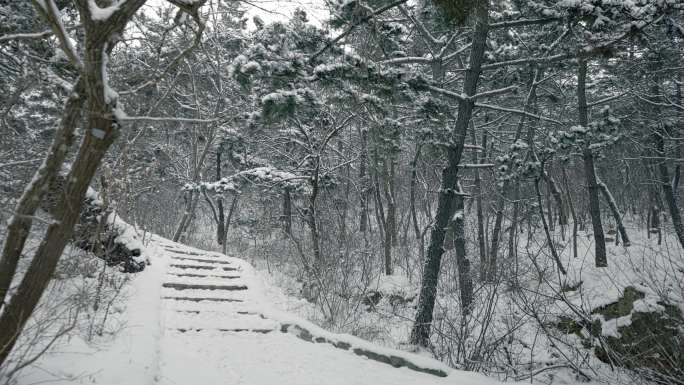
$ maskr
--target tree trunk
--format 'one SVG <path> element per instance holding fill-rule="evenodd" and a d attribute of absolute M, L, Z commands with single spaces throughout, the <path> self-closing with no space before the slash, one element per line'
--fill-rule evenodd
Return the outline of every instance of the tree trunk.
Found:
<path fill-rule="evenodd" d="M 447 166 L 443 169 L 441 184 L 438 196 L 438 205 L 424 268 L 416 318 L 410 337 L 411 343 L 425 347 L 429 346 L 430 331 L 432 320 L 442 256 L 445 230 L 452 216 L 458 178 L 458 165 L 461 159 L 469 122 L 472 116 L 474 105 L 472 99 L 467 98 L 459 102 L 458 114 L 453 133 L 455 142 L 447 148 Z M 475 96 L 482 65 L 488 32 L 488 20 L 489 0 L 480 0 L 476 2 L 474 15 L 475 19 L 475 26 L 472 40 L 470 57 L 464 80 L 463 94 L 467 96 Z"/>
<path fill-rule="evenodd" d="M 177 226 L 172 239 L 175 242 L 179 242 L 182 235 L 186 231 L 190 224 L 196 208 L 198 199 L 198 195 L 193 190 L 185 192 L 184 212 Z"/>
<path fill-rule="evenodd" d="M 450 223 L 454 233 L 454 249 L 456 257 L 458 269 L 460 298 L 462 314 L 466 315 L 470 314 L 473 300 L 473 287 L 472 278 L 470 270 L 470 262 L 467 256 L 465 244 L 465 225 L 464 198 L 459 184 L 457 184 L 460 193 L 455 196 L 454 208 L 455 212 Z"/>
<path fill-rule="evenodd" d="M 684 249 L 684 223 L 676 200 L 676 196 L 669 173 L 667 162 L 667 152 L 665 146 L 665 139 L 671 136 L 664 122 L 658 122 L 658 128 L 654 130 L 652 137 L 654 142 L 657 161 L 656 165 L 658 178 L 662 189 L 664 198 L 670 214 L 675 232 L 678 238 L 680 244 Z M 661 102 L 659 80 L 658 78 L 652 88 L 651 92 L 654 96 L 656 103 Z M 655 110 L 656 115 L 659 115 L 659 109 L 656 105 Z"/>
<path fill-rule="evenodd" d="M 567 225 L 567 216 L 563 202 L 562 194 L 555 181 L 549 174 L 545 172 L 544 174 L 544 178 L 556 203 L 558 211 L 559 217 L 559 225 L 563 226 Z"/>
<path fill-rule="evenodd" d="M 487 263 L 486 250 L 486 245 L 484 223 L 482 191 L 482 182 L 479 170 L 479 168 L 475 168 L 474 171 L 475 175 L 474 186 L 474 191 L 476 207 L 477 225 L 477 231 L 478 249 L 481 267 Z M 471 127 L 471 139 L 474 146 L 477 146 L 477 138 L 473 124 Z M 477 151 L 473 151 L 473 162 L 476 164 L 482 163 Z M 487 136 L 486 132 L 483 132 L 482 147 L 486 149 Z"/>
<path fill-rule="evenodd" d="M 282 217 L 283 229 L 286 235 L 287 236 L 291 235 L 292 229 L 292 201 L 290 189 L 287 187 L 285 187 L 283 193 L 283 212 Z"/>
<path fill-rule="evenodd" d="M 420 263 L 424 263 L 424 239 L 423 234 L 420 229 L 420 226 L 418 222 L 416 206 L 415 202 L 416 198 L 417 180 L 417 175 L 418 159 L 419 161 L 422 146 L 422 142 L 419 141 L 416 145 L 414 157 L 411 164 L 410 196 L 410 206 L 411 216 L 415 237 L 418 243 L 419 257 Z"/>
<path fill-rule="evenodd" d="M 498 251 L 501 238 L 501 232 L 503 219 L 503 215 L 505 207 L 505 196 L 507 189 L 508 191 L 509 184 L 505 183 L 505 188 L 501 191 L 501 195 L 498 199 L 496 205 L 496 213 L 493 231 L 491 237 L 491 244 L 486 271 L 485 282 L 494 282 L 498 273 L 497 269 L 498 265 Z"/>
<path fill-rule="evenodd" d="M 115 15 L 107 23 L 93 20 L 88 2 L 81 0 L 77 2 L 87 36 L 82 70 L 87 98 L 86 108 L 87 116 L 83 140 L 67 178 L 64 192 L 60 196 L 55 209 L 55 221 L 51 223 L 16 291 L 0 316 L 0 367 L 5 362 L 24 326 L 33 312 L 50 280 L 59 260 L 79 218 L 89 185 L 107 150 L 114 141 L 119 132 L 119 125 L 115 118 L 116 99 L 111 100 L 106 92 L 106 68 L 103 69 L 106 57 L 113 47 L 112 35 L 119 35 L 130 18 L 143 4 L 144 0 L 128 1 L 115 11 Z M 48 154 L 47 160 L 52 159 L 58 163 L 49 166 L 59 166 L 59 156 L 55 160 L 54 154 Z M 56 175 L 57 168 L 47 174 L 48 179 Z"/>
<path fill-rule="evenodd" d="M 240 196 L 236 194 L 233 199 L 230 207 L 228 213 L 228 215 L 225 221 L 225 226 L 223 238 L 224 242 L 222 245 L 222 253 L 226 255 L 227 249 L 227 236 L 232 218 L 236 210 L 239 197 Z"/>
<path fill-rule="evenodd" d="M 217 199 L 217 244 L 222 245 L 226 242 L 225 235 L 226 234 L 225 227 L 225 212 L 223 204 L 223 197 L 219 195 Z M 222 173 L 221 170 L 221 147 L 216 152 L 216 182 L 220 181 Z"/>
<path fill-rule="evenodd" d="M 601 218 L 599 195 L 593 152 L 587 143 L 582 150 L 582 156 L 584 164 L 584 170 L 585 180 L 588 189 L 589 203 L 589 213 L 591 218 L 594 235 L 595 251 L 595 267 L 607 267 L 607 261 L 605 239 Z M 588 109 L 585 90 L 586 86 L 587 62 L 581 58 L 577 60 L 579 65 L 578 76 L 578 83 L 577 90 L 579 123 L 584 129 L 588 129 Z"/>
<path fill-rule="evenodd" d="M 319 191 L 319 177 L 320 159 L 317 158 L 314 174 L 310 179 L 312 190 L 309 199 L 309 206 L 307 212 L 307 223 L 309 227 L 312 244 L 314 271 L 316 272 L 320 272 L 322 268 L 322 259 L 320 249 L 320 238 L 317 223 L 316 202 Z"/>
<path fill-rule="evenodd" d="M 631 243 L 626 230 L 623 223 L 622 218 L 616 203 L 611 193 L 606 184 L 597 177 L 597 183 L 605 199 L 608 204 L 617 226 L 624 245 L 625 247 L 629 247 Z"/>
<path fill-rule="evenodd" d="M 393 180 L 394 176 L 394 165 L 390 155 L 389 163 L 390 162 L 389 171 L 386 164 L 388 160 L 385 160 L 385 164 L 383 167 L 383 175 L 385 179 L 384 187 L 385 197 L 387 204 L 387 213 L 384 222 L 385 235 L 384 238 L 384 255 L 385 275 L 392 275 L 393 273 L 392 254 L 393 248 L 396 244 L 396 210 L 394 196 Z"/>
<path fill-rule="evenodd" d="M 577 243 L 578 229 L 578 220 L 573 201 L 570 188 L 568 182 L 567 178 L 567 174 L 564 167 L 562 170 L 565 187 L 567 194 L 567 199 L 569 207 L 573 222 L 572 242 L 573 258 L 578 258 L 578 247 Z"/>
<path fill-rule="evenodd" d="M 535 178 L 534 184 L 537 201 L 537 205 L 539 210 L 540 218 L 542 222 L 544 231 L 547 241 L 548 246 L 557 267 L 562 274 L 566 275 L 567 273 L 562 263 L 558 254 L 550 232 L 548 224 L 544 214 L 542 198 L 540 190 L 539 185 L 540 178 Z"/>
<path fill-rule="evenodd" d="M 33 216 L 39 207 L 45 193 L 54 179 L 59 173 L 67 153 L 73 142 L 75 129 L 80 119 L 83 105 L 85 101 L 85 81 L 84 77 L 79 77 L 74 85 L 73 91 L 66 102 L 61 120 L 58 126 L 50 148 L 44 161 L 34 175 L 32 182 L 27 186 L 14 209 L 14 213 L 9 221 L 5 240 L 0 261 L 0 308 L 2 308 L 11 283 L 15 275 L 18 262 L 32 227 Z"/>
<path fill-rule="evenodd" d="M 367 134 L 367 130 L 361 128 L 361 152 L 359 164 L 359 178 L 361 183 L 360 200 L 360 204 L 361 208 L 359 222 L 359 231 L 364 234 L 365 238 L 368 226 L 368 192 L 370 188 L 367 175 Z"/>
<path fill-rule="evenodd" d="M 139 272 L 145 268 L 145 263 L 138 258 L 141 254 L 141 250 L 137 248 L 131 248 L 131 244 L 120 241 L 119 236 L 125 232 L 128 225 L 119 219 L 114 220 L 115 213 L 108 207 L 104 206 L 95 192 L 91 190 L 82 203 L 82 207 L 78 221 L 74 228 L 71 242 L 77 247 L 83 250 L 94 253 L 97 257 L 104 260 L 108 266 L 120 266 L 124 272 Z M 64 194 L 67 184 L 65 175 L 58 175 L 50 185 L 47 198 L 41 202 L 41 209 L 47 212 L 56 219 L 59 215 L 57 199 Z"/>

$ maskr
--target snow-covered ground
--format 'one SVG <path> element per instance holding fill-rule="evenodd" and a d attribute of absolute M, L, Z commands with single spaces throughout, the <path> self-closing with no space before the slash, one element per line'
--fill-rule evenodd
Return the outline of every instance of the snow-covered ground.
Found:
<path fill-rule="evenodd" d="M 125 322 L 125 328 L 108 343 L 93 347 L 78 336 L 73 337 L 45 355 L 16 378 L 17 384 L 33 384 L 45 382 L 64 384 L 203 384 L 287 385 L 360 384 L 440 384 L 479 385 L 494 384 L 493 380 L 478 374 L 453 370 L 439 362 L 422 356 L 381 347 L 349 335 L 330 333 L 298 317 L 280 310 L 269 298 L 277 289 L 267 287 L 266 280 L 244 260 L 183 246 L 158 237 L 154 237 L 144 251 L 152 263 L 145 271 L 136 275 L 128 289 L 126 306 L 118 316 L 118 322 Z M 404 367 L 396 368 L 368 357 L 388 356 L 396 366 L 409 364 L 421 369 L 449 375 L 444 377 L 423 373 Z"/>

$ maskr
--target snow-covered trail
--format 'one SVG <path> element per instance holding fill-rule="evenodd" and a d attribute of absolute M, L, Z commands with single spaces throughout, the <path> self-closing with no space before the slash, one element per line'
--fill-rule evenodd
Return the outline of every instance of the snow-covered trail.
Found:
<path fill-rule="evenodd" d="M 40 362 L 41 371 L 30 371 L 18 381 L 21 385 L 47 380 L 46 373 L 50 373 L 54 383 L 64 384 L 191 385 L 368 385 L 439 384 L 480 385 L 495 384 L 493 380 L 477 374 L 452 370 L 439 362 L 419 355 L 383 348 L 349 335 L 330 333 L 307 321 L 275 309 L 266 296 L 265 283 L 249 263 L 241 259 L 189 247 L 155 236 L 145 250 L 153 264 L 135 277 L 124 316 L 127 326 L 110 345 L 95 350 L 74 338 L 59 354 L 48 356 Z M 55 374 L 62 379 L 55 381 Z"/>

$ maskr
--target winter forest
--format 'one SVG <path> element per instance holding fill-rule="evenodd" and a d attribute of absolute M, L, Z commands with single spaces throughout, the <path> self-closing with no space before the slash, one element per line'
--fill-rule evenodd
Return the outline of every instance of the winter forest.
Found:
<path fill-rule="evenodd" d="M 194 0 L 0 0 L 0 384 L 242 384 L 246 385 L 439 384 L 684 384 L 684 186 L 680 182 L 684 153 L 684 0 L 322 0 L 298 1 Z"/>

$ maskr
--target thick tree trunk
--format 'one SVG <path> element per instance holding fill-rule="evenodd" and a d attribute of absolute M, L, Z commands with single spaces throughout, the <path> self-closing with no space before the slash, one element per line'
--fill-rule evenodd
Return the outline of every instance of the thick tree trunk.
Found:
<path fill-rule="evenodd" d="M 584 171 L 585 181 L 588 190 L 589 204 L 589 213 L 591 218 L 594 235 L 595 253 L 595 267 L 607 267 L 607 261 L 605 239 L 601 218 L 599 195 L 599 190 L 594 162 L 594 156 L 592 151 L 588 144 L 582 149 L 582 156 L 584 164 Z M 579 68 L 578 73 L 578 84 L 577 89 L 578 105 L 579 123 L 584 129 L 588 129 L 588 109 L 585 90 L 586 86 L 587 62 L 583 59 L 578 59 Z"/>
<path fill-rule="evenodd" d="M 425 347 L 429 346 L 429 341 L 442 255 L 444 251 L 443 246 L 445 231 L 453 214 L 453 210 L 458 178 L 458 165 L 462 157 L 463 147 L 475 103 L 470 98 L 459 101 L 458 114 L 453 133 L 454 142 L 447 150 L 447 164 L 442 173 L 442 179 L 438 197 L 438 205 L 424 268 L 416 318 L 410 337 L 411 343 Z M 465 75 L 463 93 L 467 96 L 475 96 L 482 65 L 488 32 L 488 20 L 489 0 L 480 0 L 476 2 L 474 15 L 475 19 L 475 26 L 472 39 L 470 59 Z"/>
<path fill-rule="evenodd" d="M 120 266 L 124 272 L 139 272 L 145 268 L 145 263 L 138 258 L 141 254 L 141 250 L 118 238 L 126 231 L 126 224 L 119 219 L 114 220 L 115 213 L 105 206 L 94 191 L 90 190 L 83 201 L 77 224 L 74 228 L 71 240 L 74 245 L 83 250 L 94 253 L 98 258 L 102 259 L 110 266 Z M 57 204 L 59 197 L 64 194 L 67 184 L 65 175 L 58 175 L 49 186 L 49 192 L 47 198 L 41 202 L 41 208 L 57 219 L 59 213 Z"/>
<path fill-rule="evenodd" d="M 89 185 L 107 150 L 118 135 L 119 127 L 114 114 L 116 100 L 111 100 L 107 94 L 105 74 L 103 70 L 105 58 L 113 46 L 110 36 L 121 34 L 126 23 L 145 1 L 143 0 L 128 1 L 117 10 L 109 22 L 103 24 L 92 19 L 87 1 L 81 0 L 77 2 L 86 31 L 86 42 L 82 73 L 87 97 L 86 109 L 87 115 L 84 138 L 76 158 L 66 179 L 66 186 L 55 207 L 55 221 L 49 225 L 45 235 L 36 252 L 16 291 L 0 316 L 0 367 L 5 362 L 24 326 L 33 312 L 50 280 L 59 260 L 79 218 Z M 55 176 L 58 170 L 52 170 L 51 176 Z"/>
<path fill-rule="evenodd" d="M 0 262 L 0 308 L 2 307 L 11 283 L 16 273 L 17 264 L 32 227 L 33 216 L 39 207 L 45 193 L 54 179 L 59 173 L 67 153 L 73 142 L 75 130 L 79 121 L 85 100 L 85 79 L 81 77 L 76 81 L 72 92 L 66 102 L 61 120 L 56 131 L 53 141 L 45 159 L 35 174 L 32 181 L 24 191 L 14 209 L 14 213 L 9 222 Z"/>

